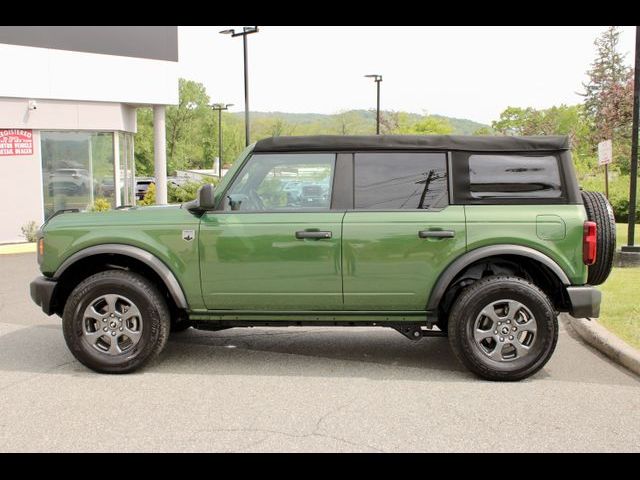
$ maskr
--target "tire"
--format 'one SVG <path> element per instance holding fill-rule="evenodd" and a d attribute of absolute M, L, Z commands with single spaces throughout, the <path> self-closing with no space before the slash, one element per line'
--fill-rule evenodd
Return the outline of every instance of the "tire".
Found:
<path fill-rule="evenodd" d="M 110 270 L 95 274 L 82 281 L 71 293 L 66 303 L 63 314 L 63 334 L 68 347 L 77 360 L 89 368 L 100 373 L 127 373 L 137 370 L 152 360 L 162 351 L 167 341 L 170 328 L 170 315 L 165 301 L 155 285 L 137 273 L 120 270 Z"/>
<path fill-rule="evenodd" d="M 499 381 L 517 381 L 533 375 L 543 367 L 554 352 L 558 337 L 558 324 L 556 312 L 547 296 L 537 287 L 524 279 L 508 276 L 489 276 L 478 281 L 463 290 L 451 310 L 448 325 L 449 341 L 456 357 L 472 372 L 485 379 Z M 514 302 L 512 311 L 506 312 L 506 301 Z M 493 309 L 494 320 L 482 313 Z M 482 336 L 490 336 L 480 342 L 476 339 Z M 494 341 L 496 350 L 488 348 Z"/>
<path fill-rule="evenodd" d="M 615 219 L 612 207 L 604 195 L 599 192 L 582 191 L 581 193 L 588 220 L 596 223 L 597 227 L 597 235 L 596 260 L 594 264 L 588 267 L 588 278 L 587 283 L 591 285 L 599 285 L 605 282 L 611 271 L 613 264 L 616 245 L 616 228 Z"/>

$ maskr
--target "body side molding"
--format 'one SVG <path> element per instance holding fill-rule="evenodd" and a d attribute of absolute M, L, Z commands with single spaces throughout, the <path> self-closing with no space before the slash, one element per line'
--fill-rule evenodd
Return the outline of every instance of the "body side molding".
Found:
<path fill-rule="evenodd" d="M 427 304 L 427 310 L 432 311 L 436 310 L 441 299 L 452 280 L 469 265 L 475 262 L 489 257 L 501 255 L 514 255 L 527 257 L 538 261 L 550 269 L 564 285 L 570 285 L 571 283 L 567 275 L 555 261 L 540 251 L 528 247 L 517 245 L 501 244 L 477 248 L 470 251 L 453 261 L 439 277 L 432 291 Z"/>
<path fill-rule="evenodd" d="M 181 286 L 173 273 L 164 262 L 154 255 L 138 247 L 124 244 L 102 244 L 83 249 L 75 253 L 68 258 L 61 264 L 53 275 L 53 279 L 58 279 L 72 265 L 79 260 L 95 255 L 108 254 L 117 254 L 131 257 L 144 263 L 154 270 L 164 282 L 171 296 L 179 309 L 188 309 L 188 304 Z"/>

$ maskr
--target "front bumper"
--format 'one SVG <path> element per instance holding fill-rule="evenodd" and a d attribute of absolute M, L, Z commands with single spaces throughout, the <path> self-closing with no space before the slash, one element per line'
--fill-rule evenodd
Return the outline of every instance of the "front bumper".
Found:
<path fill-rule="evenodd" d="M 33 301 L 42 308 L 43 312 L 50 316 L 53 312 L 52 297 L 57 283 L 56 281 L 43 276 L 39 276 L 30 283 L 30 294 Z"/>
<path fill-rule="evenodd" d="M 570 308 L 569 313 L 576 318 L 599 318 L 601 298 L 601 293 L 597 288 L 590 286 L 573 286 L 566 289 L 566 290 L 570 300 Z"/>

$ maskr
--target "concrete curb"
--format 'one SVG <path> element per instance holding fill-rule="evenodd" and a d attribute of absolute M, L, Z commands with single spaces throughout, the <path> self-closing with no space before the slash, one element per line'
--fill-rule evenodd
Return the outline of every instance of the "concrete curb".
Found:
<path fill-rule="evenodd" d="M 564 315 L 575 331 L 581 336 L 583 340 L 610 358 L 617 363 L 625 367 L 640 376 L 640 351 L 632 347 L 609 331 L 595 320 L 579 319 L 574 318 L 569 315 Z"/>
<path fill-rule="evenodd" d="M 36 251 L 36 243 L 34 242 L 32 243 L 5 244 L 0 245 L 0 255 L 7 254 L 27 253 L 31 253 Z"/>

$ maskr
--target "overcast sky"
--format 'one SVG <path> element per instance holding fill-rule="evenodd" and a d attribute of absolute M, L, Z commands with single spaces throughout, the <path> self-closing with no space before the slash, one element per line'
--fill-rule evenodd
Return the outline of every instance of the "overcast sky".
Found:
<path fill-rule="evenodd" d="M 305 113 L 335 113 L 343 110 L 375 108 L 375 83 L 362 75 L 377 73 L 383 75 L 381 87 L 381 109 L 439 114 L 490 123 L 508 106 L 544 108 L 554 105 L 579 103 L 582 99 L 577 95 L 595 52 L 593 41 L 606 27 L 297 27 L 260 26 L 260 32 L 249 36 L 250 108 L 255 111 L 279 111 Z M 241 111 L 244 107 L 242 39 L 219 34 L 220 30 L 235 26 L 185 27 L 179 28 L 179 76 L 204 83 L 213 102 L 234 103 L 232 110 Z M 620 50 L 627 55 L 627 63 L 632 65 L 635 27 L 623 27 Z"/>

